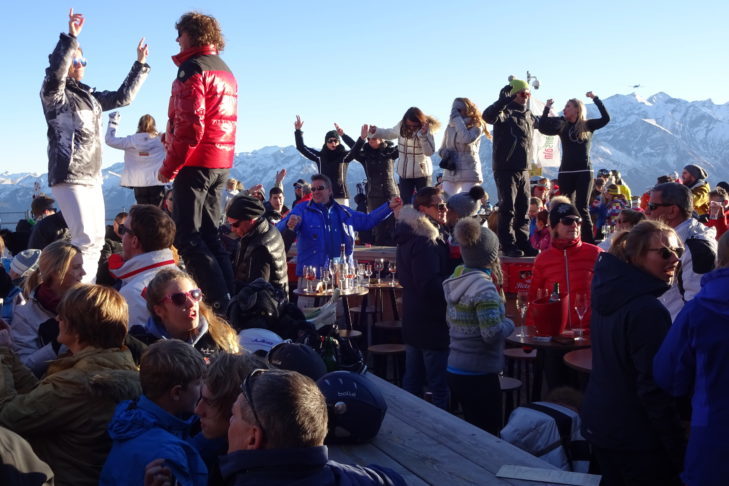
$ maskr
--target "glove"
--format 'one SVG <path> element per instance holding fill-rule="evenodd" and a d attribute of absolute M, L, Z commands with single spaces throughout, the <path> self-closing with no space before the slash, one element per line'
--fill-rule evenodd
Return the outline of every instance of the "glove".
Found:
<path fill-rule="evenodd" d="M 510 92 L 511 94 L 512 86 L 508 84 L 501 89 L 500 94 L 500 98 L 504 98 L 511 97 Z"/>
<path fill-rule="evenodd" d="M 60 348 L 60 344 L 57 340 L 59 332 L 59 325 L 55 318 L 50 318 L 39 326 L 38 334 L 42 345 L 51 344 L 55 353 L 58 354 Z"/>
<path fill-rule="evenodd" d="M 109 114 L 109 122 L 112 123 L 117 124 L 121 117 L 120 113 L 115 111 Z"/>

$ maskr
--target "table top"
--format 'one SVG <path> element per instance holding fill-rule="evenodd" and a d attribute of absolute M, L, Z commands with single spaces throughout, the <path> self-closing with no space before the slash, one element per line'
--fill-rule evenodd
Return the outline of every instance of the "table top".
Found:
<path fill-rule="evenodd" d="M 395 285 L 391 285 L 389 279 L 382 279 L 382 283 L 377 283 L 374 277 L 369 284 L 365 284 L 364 286 L 369 289 L 388 288 L 401 289 L 403 288 L 398 281 L 395 281 Z"/>
<path fill-rule="evenodd" d="M 434 485 L 494 485 L 543 486 L 547 483 L 500 478 L 495 475 L 502 465 L 516 465 L 534 467 L 550 471 L 557 470 L 553 466 L 429 403 L 369 373 L 368 378 L 379 387 L 387 402 L 388 410 L 378 435 L 371 443 L 356 445 L 329 445 L 330 458 L 343 463 L 364 465 L 375 464 L 391 468 L 402 475 L 410 486 Z"/>
<path fill-rule="evenodd" d="M 355 246 L 354 251 L 354 258 L 358 260 L 375 260 L 381 258 L 388 261 L 395 261 L 396 257 L 396 247 L 392 246 Z"/>
<path fill-rule="evenodd" d="M 538 349 L 547 349 L 570 350 L 585 348 L 589 348 L 591 346 L 591 342 L 589 338 L 579 341 L 564 343 L 555 341 L 551 339 L 547 340 L 546 338 L 534 336 L 534 329 L 532 325 L 529 330 L 530 335 L 526 337 L 517 337 L 517 336 L 524 326 L 518 326 L 512 334 L 506 338 L 507 342 L 514 344 L 526 345 Z"/>
<path fill-rule="evenodd" d="M 587 348 L 585 349 L 580 349 L 568 352 L 562 357 L 566 365 L 578 371 L 588 373 L 592 371 L 592 348 Z"/>
<path fill-rule="evenodd" d="M 293 293 L 300 296 L 315 297 L 331 297 L 333 291 L 330 289 L 323 291 L 307 292 L 305 289 L 297 288 L 293 290 Z M 353 296 L 362 296 L 368 294 L 369 292 L 368 288 L 362 287 L 356 287 L 356 288 L 343 291 L 340 292 L 340 296 L 344 297 Z"/>

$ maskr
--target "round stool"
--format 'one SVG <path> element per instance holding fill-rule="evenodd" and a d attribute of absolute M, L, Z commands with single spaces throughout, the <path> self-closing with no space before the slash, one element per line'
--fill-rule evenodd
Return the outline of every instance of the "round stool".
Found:
<path fill-rule="evenodd" d="M 506 376 L 500 376 L 499 378 L 501 391 L 504 398 L 504 417 L 502 424 L 506 423 L 507 420 L 514 407 L 514 394 L 519 392 L 522 386 L 522 382 L 518 379 Z"/>
<path fill-rule="evenodd" d="M 508 348 L 504 350 L 504 355 L 506 359 L 506 370 L 508 375 L 516 377 L 526 383 L 525 392 L 526 403 L 531 402 L 531 380 L 539 378 L 534 376 L 534 365 L 536 361 L 537 353 L 536 349 L 527 351 L 522 347 Z M 521 402 L 520 391 L 517 391 L 516 403 L 518 406 Z"/>
<path fill-rule="evenodd" d="M 400 361 L 405 355 L 405 344 L 376 344 L 368 347 L 368 356 L 372 356 L 372 367 L 375 371 L 377 375 L 399 386 L 400 386 Z M 375 366 L 375 361 L 378 356 L 385 358 L 385 366 L 384 373 Z M 389 374 L 393 379 L 388 378 Z"/>
<path fill-rule="evenodd" d="M 373 339 L 379 342 L 401 342 L 401 338 L 402 322 L 398 320 L 386 320 L 382 321 L 378 321 L 374 323 L 374 328 L 373 335 L 369 335 L 371 345 Z"/>
<path fill-rule="evenodd" d="M 354 339 L 361 337 L 363 333 L 361 331 L 353 329 L 354 330 L 341 329 L 339 331 L 338 329 L 338 334 L 341 338 Z"/>

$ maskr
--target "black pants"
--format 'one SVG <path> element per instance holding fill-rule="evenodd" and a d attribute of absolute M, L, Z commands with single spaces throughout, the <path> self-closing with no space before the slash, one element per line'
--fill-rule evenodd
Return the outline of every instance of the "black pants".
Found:
<path fill-rule="evenodd" d="M 498 235 L 502 250 L 507 251 L 517 248 L 523 250 L 532 248 L 529 242 L 529 222 L 527 216 L 530 193 L 528 170 L 522 171 L 494 171 L 494 180 L 497 188 L 499 199 L 499 213 Z"/>
<path fill-rule="evenodd" d="M 680 486 L 684 483 L 680 479 L 677 472 L 671 466 L 671 462 L 668 455 L 663 450 L 643 451 L 619 450 L 594 447 L 594 451 L 596 456 L 603 476 L 600 486 Z"/>
<path fill-rule="evenodd" d="M 374 244 L 378 246 L 395 246 L 394 237 L 395 216 L 391 215 L 372 229 L 372 236 Z M 367 202 L 368 212 L 369 213 L 373 211 L 389 200 L 389 198 L 382 196 L 368 196 Z"/>
<path fill-rule="evenodd" d="M 421 177 L 419 178 L 400 178 L 398 186 L 399 188 L 400 194 L 404 204 L 411 204 L 414 194 L 421 189 L 429 185 L 429 177 Z"/>
<path fill-rule="evenodd" d="M 582 219 L 581 234 L 582 241 L 589 243 L 594 243 L 593 226 L 589 211 L 589 204 L 594 182 L 591 171 L 587 172 L 569 173 L 559 173 L 558 177 L 560 193 L 569 198 L 578 210 Z"/>
<path fill-rule="evenodd" d="M 224 250 L 218 236 L 218 224 L 221 218 L 220 202 L 222 189 L 227 181 L 229 169 L 212 169 L 197 167 L 183 167 L 174 181 L 174 193 L 173 218 L 177 227 L 175 245 L 183 258 L 187 269 L 195 279 L 206 299 L 219 313 L 224 312 L 234 286 L 232 266 L 229 253 Z"/>
<path fill-rule="evenodd" d="M 498 437 L 502 424 L 502 401 L 498 374 L 477 375 L 471 376 L 455 374 L 448 372 L 448 384 L 453 396 L 460 404 L 466 421 Z"/>
<path fill-rule="evenodd" d="M 135 199 L 137 204 L 149 204 L 159 206 L 164 197 L 164 185 L 156 185 L 158 186 L 137 187 L 133 187 Z"/>

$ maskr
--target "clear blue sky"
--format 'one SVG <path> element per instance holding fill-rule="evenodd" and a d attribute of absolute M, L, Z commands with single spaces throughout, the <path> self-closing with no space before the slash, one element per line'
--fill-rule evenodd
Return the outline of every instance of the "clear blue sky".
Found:
<path fill-rule="evenodd" d="M 239 116 L 237 152 L 293 143 L 293 123 L 296 113 L 303 117 L 306 144 L 318 147 L 335 120 L 355 138 L 362 122 L 392 127 L 408 107 L 417 106 L 443 121 L 447 119 L 453 97 L 468 96 L 482 109 L 495 100 L 509 73 L 523 78 L 527 69 L 539 77 L 542 87 L 533 94 L 541 99 L 554 98 L 560 108 L 566 100 L 592 90 L 602 97 L 635 91 L 630 86 L 641 83 L 638 93 L 646 97 L 660 91 L 689 100 L 711 99 L 718 104 L 729 101 L 729 64 L 725 50 L 725 21 L 729 14 L 729 3 L 724 1 L 686 2 L 670 1 L 509 1 L 372 1 L 367 2 L 270 0 L 266 1 L 78 1 L 72 4 L 49 0 L 29 3 L 11 2 L 3 7 L 6 48 L 4 75 L 0 80 L 3 112 L 0 127 L 5 142 L 0 160 L 0 171 L 46 172 L 46 128 L 38 95 L 47 61 L 61 31 L 66 31 L 68 7 L 86 15 L 86 24 L 79 38 L 89 62 L 84 82 L 101 89 L 116 89 L 126 75 L 135 57 L 135 45 L 143 35 L 150 45 L 151 74 L 133 105 L 122 109 L 120 135 L 133 133 L 139 116 L 150 112 L 164 128 L 171 83 L 177 71 L 169 57 L 178 52 L 174 24 L 181 14 L 194 8 L 219 18 L 228 44 L 222 55 L 235 74 L 239 84 Z M 104 166 L 123 160 L 121 151 L 104 149 Z"/>

